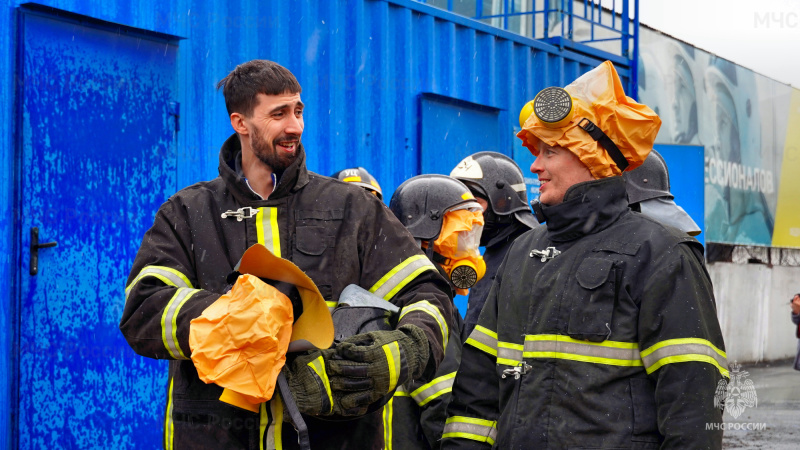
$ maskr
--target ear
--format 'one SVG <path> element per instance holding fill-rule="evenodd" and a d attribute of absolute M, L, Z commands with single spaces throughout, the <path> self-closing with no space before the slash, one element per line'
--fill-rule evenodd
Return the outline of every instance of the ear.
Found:
<path fill-rule="evenodd" d="M 230 116 L 230 121 L 232 126 L 236 133 L 240 135 L 249 135 L 249 131 L 248 126 L 243 115 L 239 113 L 232 113 Z"/>

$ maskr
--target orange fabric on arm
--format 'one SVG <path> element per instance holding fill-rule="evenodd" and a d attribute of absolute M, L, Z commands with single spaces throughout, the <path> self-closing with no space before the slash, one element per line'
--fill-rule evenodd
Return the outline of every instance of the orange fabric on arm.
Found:
<path fill-rule="evenodd" d="M 284 365 L 292 333 L 293 313 L 291 300 L 276 289 L 252 275 L 241 275 L 229 292 L 222 296 L 205 310 L 202 315 L 191 321 L 189 342 L 192 353 L 191 358 L 202 382 L 213 383 L 236 392 L 255 405 L 272 398 L 278 375 Z"/>

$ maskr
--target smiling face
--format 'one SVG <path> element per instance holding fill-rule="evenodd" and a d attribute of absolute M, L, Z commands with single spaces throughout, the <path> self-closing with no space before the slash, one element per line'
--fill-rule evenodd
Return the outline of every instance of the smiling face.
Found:
<path fill-rule="evenodd" d="M 563 202 L 566 191 L 572 186 L 581 182 L 590 181 L 594 179 L 589 170 L 576 155 L 563 147 L 552 147 L 540 141 L 537 146 L 539 153 L 530 169 L 532 173 L 537 174 L 540 184 L 540 190 L 539 202 L 545 205 L 552 206 Z"/>
<path fill-rule="evenodd" d="M 263 163 L 275 171 L 283 171 L 297 158 L 300 141 L 304 127 L 303 112 L 304 105 L 300 99 L 300 94 L 285 93 L 278 95 L 272 95 L 258 94 L 258 103 L 250 117 L 243 117 L 242 120 L 246 126 L 250 144 L 250 151 Z"/>

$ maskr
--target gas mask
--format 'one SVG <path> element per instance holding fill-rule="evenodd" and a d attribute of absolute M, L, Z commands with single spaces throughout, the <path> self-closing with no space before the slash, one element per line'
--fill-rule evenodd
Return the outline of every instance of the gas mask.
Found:
<path fill-rule="evenodd" d="M 460 208 L 448 211 L 443 218 L 442 228 L 439 236 L 434 242 L 434 260 L 443 268 L 459 295 L 466 295 L 469 289 L 477 283 L 484 275 L 486 271 L 486 265 L 479 251 L 479 245 L 484 223 L 481 207 L 475 205 L 465 205 Z"/>

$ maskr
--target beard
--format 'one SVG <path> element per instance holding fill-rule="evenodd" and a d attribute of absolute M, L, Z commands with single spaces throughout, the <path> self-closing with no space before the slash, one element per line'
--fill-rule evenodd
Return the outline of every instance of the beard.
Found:
<path fill-rule="evenodd" d="M 297 159 L 299 152 L 300 138 L 286 135 L 276 138 L 270 143 L 265 140 L 258 130 L 252 136 L 251 146 L 256 157 L 262 162 L 271 168 L 273 172 L 282 172 L 292 164 Z M 277 146 L 284 142 L 291 142 L 296 141 L 294 150 L 291 154 L 277 150 Z"/>

